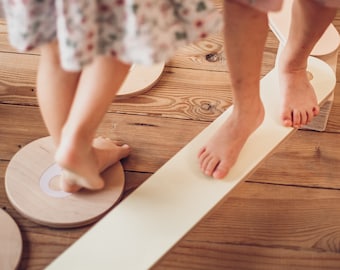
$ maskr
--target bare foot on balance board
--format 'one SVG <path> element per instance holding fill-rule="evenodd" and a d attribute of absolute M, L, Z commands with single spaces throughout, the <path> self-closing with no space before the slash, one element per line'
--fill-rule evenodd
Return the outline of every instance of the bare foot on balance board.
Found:
<path fill-rule="evenodd" d="M 310 82 L 311 77 L 309 76 L 305 65 L 300 67 L 296 66 L 292 67 L 285 63 L 285 59 L 281 55 L 279 67 L 279 80 L 282 99 L 281 121 L 284 126 L 288 127 L 301 128 L 301 126 L 309 124 L 313 119 L 314 117 L 318 115 L 320 111 L 314 89 Z"/>
<path fill-rule="evenodd" d="M 254 105 L 252 109 L 246 110 L 233 111 L 229 117 L 222 125 L 213 136 L 199 152 L 198 156 L 202 172 L 208 176 L 218 179 L 224 178 L 235 163 L 241 150 L 249 137 L 261 124 L 264 118 L 264 109 L 262 103 L 259 102 L 258 105 Z"/>
<path fill-rule="evenodd" d="M 108 138 L 98 137 L 93 140 L 92 148 L 80 150 L 76 146 L 72 148 L 65 148 L 72 151 L 64 152 L 59 148 L 56 155 L 57 162 L 62 166 L 63 170 L 61 186 L 62 190 L 69 192 L 76 192 L 83 187 L 90 189 L 100 189 L 104 187 L 104 182 L 100 175 L 100 173 L 110 166 L 129 155 L 130 151 L 130 147 L 126 144 L 120 145 L 116 142 Z"/>

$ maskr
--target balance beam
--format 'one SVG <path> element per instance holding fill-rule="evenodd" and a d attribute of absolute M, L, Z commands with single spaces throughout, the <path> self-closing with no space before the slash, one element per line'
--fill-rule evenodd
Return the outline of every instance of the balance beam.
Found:
<path fill-rule="evenodd" d="M 261 80 L 261 96 L 265 106 L 266 115 L 263 123 L 250 137 L 242 150 L 236 163 L 227 176 L 221 180 L 215 180 L 202 174 L 197 160 L 197 152 L 206 141 L 221 125 L 231 113 L 232 107 L 227 110 L 182 149 L 138 188 L 119 204 L 46 268 L 50 270 L 58 269 L 111 269 L 148 269 L 152 266 L 205 216 L 218 204 L 222 201 L 231 190 L 244 179 L 284 140 L 293 133 L 295 129 L 284 127 L 280 124 L 279 113 L 280 94 L 279 94 L 277 73 L 275 68 Z M 334 73 L 330 67 L 322 61 L 311 57 L 309 60 L 308 69 L 313 75 L 312 84 L 315 88 L 318 100 L 320 104 L 326 100 L 334 88 L 336 82 Z"/>

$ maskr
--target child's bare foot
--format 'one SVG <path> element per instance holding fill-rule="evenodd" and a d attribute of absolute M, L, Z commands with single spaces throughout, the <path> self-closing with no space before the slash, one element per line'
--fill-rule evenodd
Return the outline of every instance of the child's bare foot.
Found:
<path fill-rule="evenodd" d="M 264 118 L 264 109 L 262 103 L 260 102 L 250 110 L 236 112 L 235 109 L 225 122 L 208 142 L 200 151 L 198 155 L 201 169 L 206 175 L 219 179 L 224 178 L 235 163 L 241 150 L 249 137 L 261 124 Z"/>
<path fill-rule="evenodd" d="M 100 136 L 101 137 L 96 137 L 93 141 L 93 145 L 95 152 L 96 157 L 98 164 L 99 172 L 103 172 L 105 169 L 121 160 L 129 155 L 131 150 L 129 146 L 126 144 L 120 144 L 116 141 L 114 141 L 109 138 L 107 138 Z"/>
<path fill-rule="evenodd" d="M 279 77 L 280 87 L 282 92 L 283 98 L 281 117 L 282 122 L 284 126 L 298 128 L 311 122 L 314 117 L 318 115 L 320 110 L 318 104 L 316 96 L 314 90 L 312 86 L 305 66 L 301 67 L 289 68 L 288 65 L 284 65 L 284 60 L 281 60 L 279 71 Z"/>
<path fill-rule="evenodd" d="M 87 149 L 82 151 L 74 145 L 69 148 L 64 148 L 64 152 L 61 152 L 63 148 L 59 147 L 56 156 L 57 162 L 64 168 L 68 170 L 81 176 L 81 179 L 67 173 L 64 173 L 61 185 L 62 190 L 69 192 L 75 192 L 84 187 L 90 189 L 100 189 L 105 185 L 99 174 L 111 165 L 117 162 L 121 159 L 127 156 L 130 152 L 130 148 L 126 144 L 121 146 L 107 138 L 99 137 L 93 140 L 93 145 L 91 149 Z"/>

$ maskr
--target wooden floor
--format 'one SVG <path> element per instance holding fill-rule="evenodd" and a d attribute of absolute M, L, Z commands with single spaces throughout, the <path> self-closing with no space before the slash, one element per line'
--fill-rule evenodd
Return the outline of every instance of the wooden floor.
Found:
<path fill-rule="evenodd" d="M 338 78 L 334 103 L 326 132 L 298 131 L 274 151 L 257 170 L 227 196 L 223 202 L 206 217 L 156 264 L 154 269 L 275 269 L 340 269 L 340 82 Z M 113 102 L 98 132 L 111 138 L 126 141 L 133 147 L 133 154 L 123 162 L 127 181 L 124 198 L 137 187 L 194 137 L 232 103 L 229 80 L 226 74 L 226 60 L 223 53 L 223 43 L 220 35 L 215 35 L 206 40 L 182 49 L 167 64 L 161 80 L 151 91 L 134 98 Z M 18 214 L 8 201 L 4 188 L 4 175 L 10 159 L 21 147 L 34 140 L 48 135 L 41 118 L 35 95 L 35 78 L 39 56 L 37 52 L 22 54 L 16 53 L 6 42 L 6 28 L 3 20 L 0 24 L 0 207 L 6 210 L 19 225 L 24 243 L 20 269 L 42 269 L 87 231 L 91 226 L 71 230 L 51 229 L 34 223 Z M 273 68 L 278 42 L 270 31 L 265 50 L 262 76 Z M 340 12 L 333 23 L 340 31 Z M 206 60 L 215 59 L 215 63 Z"/>

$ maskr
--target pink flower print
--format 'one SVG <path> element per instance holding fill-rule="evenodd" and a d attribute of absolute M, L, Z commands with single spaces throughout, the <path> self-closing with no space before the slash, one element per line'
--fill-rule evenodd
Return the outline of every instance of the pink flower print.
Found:
<path fill-rule="evenodd" d="M 91 43 L 90 43 L 88 44 L 87 45 L 87 51 L 92 51 L 94 47 L 95 46 Z"/>
<path fill-rule="evenodd" d="M 101 6 L 100 4 L 99 10 L 102 12 L 106 12 L 110 10 L 108 9 L 110 9 L 108 5 L 103 4 Z"/>
<path fill-rule="evenodd" d="M 207 33 L 204 32 L 200 34 L 200 38 L 204 39 L 205 38 L 207 37 Z"/>
<path fill-rule="evenodd" d="M 198 28 L 202 27 L 204 23 L 202 20 L 198 20 L 195 22 L 195 26 Z"/>
<path fill-rule="evenodd" d="M 114 58 L 115 57 L 117 56 L 117 52 L 115 50 L 111 50 L 111 54 Z"/>
<path fill-rule="evenodd" d="M 124 5 L 125 1 L 123 0 L 117 0 L 116 3 L 118 5 Z"/>
<path fill-rule="evenodd" d="M 26 49 L 29 51 L 33 49 L 34 49 L 34 45 L 28 45 Z"/>

